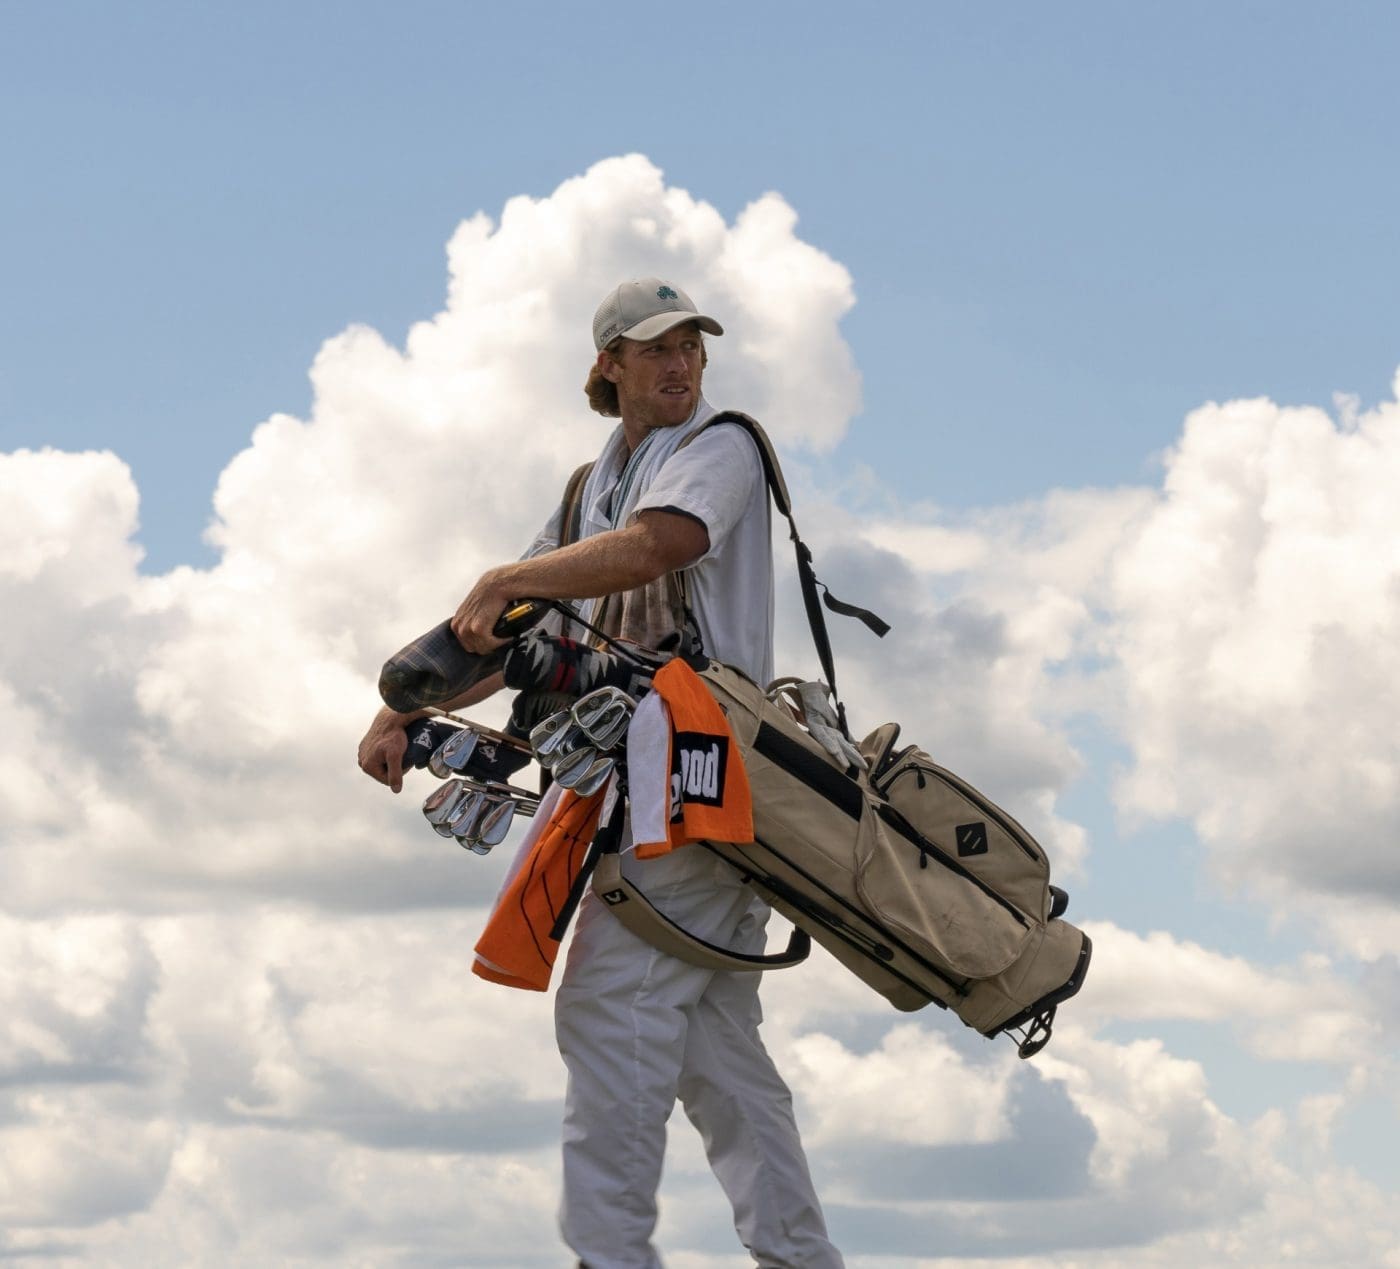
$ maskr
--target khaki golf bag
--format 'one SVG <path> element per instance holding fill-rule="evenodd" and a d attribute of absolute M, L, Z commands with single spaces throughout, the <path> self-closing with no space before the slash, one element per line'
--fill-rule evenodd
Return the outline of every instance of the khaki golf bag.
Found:
<path fill-rule="evenodd" d="M 652 906 L 641 892 L 622 877 L 615 852 L 602 855 L 592 884 L 632 932 L 682 959 L 716 969 L 774 969 L 798 963 L 807 955 L 809 935 L 900 1010 L 915 1011 L 931 1002 L 950 1009 L 984 1036 L 1021 1029 L 1021 1056 L 1036 1052 L 1048 1040 L 1056 1006 L 1080 990 L 1092 951 L 1088 937 L 1055 914 L 1063 894 L 1050 886 L 1045 852 L 1015 820 L 915 746 L 896 748 L 898 724 L 881 726 L 857 746 L 870 764 L 870 772 L 843 771 L 791 712 L 736 670 L 713 662 L 698 671 L 724 710 L 742 753 L 752 791 L 755 841 L 744 843 L 706 842 L 705 846 L 732 864 L 796 930 L 783 953 L 743 958 L 692 936 Z"/>
<path fill-rule="evenodd" d="M 935 1002 L 984 1035 L 1016 1032 L 1025 1058 L 1047 1043 L 1057 1005 L 1080 990 L 1092 952 L 1088 936 L 1060 918 L 1066 896 L 1050 885 L 1046 853 L 1012 817 L 915 746 L 897 747 L 899 724 L 883 724 L 857 745 L 870 770 L 844 769 L 809 732 L 783 692 L 767 693 L 734 668 L 699 658 L 691 662 L 724 711 L 742 754 L 752 792 L 755 841 L 704 843 L 739 870 L 761 896 L 795 925 L 792 940 L 783 952 L 749 958 L 706 943 L 674 924 L 621 875 L 614 834 L 602 834 L 593 887 L 629 929 L 656 946 L 694 964 L 725 970 L 773 969 L 801 962 L 814 939 L 897 1008 L 908 1012 Z M 822 667 L 835 697 L 834 667 L 809 552 L 792 528 L 807 613 Z M 711 421 L 743 424 L 758 444 L 775 505 L 792 522 L 787 492 L 771 445 L 759 426 L 745 415 L 725 414 Z M 877 617 L 824 595 L 828 608 L 863 620 L 879 634 L 888 629 Z"/>

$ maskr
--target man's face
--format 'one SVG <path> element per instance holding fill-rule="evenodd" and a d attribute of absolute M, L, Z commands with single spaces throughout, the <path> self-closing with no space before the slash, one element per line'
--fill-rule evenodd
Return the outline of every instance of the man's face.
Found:
<path fill-rule="evenodd" d="M 699 400 L 702 374 L 702 337 L 694 323 L 685 323 L 650 341 L 642 342 L 625 340 L 615 356 L 604 351 L 598 359 L 602 374 L 617 386 L 621 416 L 625 423 L 646 429 L 679 425 L 690 418 Z"/>

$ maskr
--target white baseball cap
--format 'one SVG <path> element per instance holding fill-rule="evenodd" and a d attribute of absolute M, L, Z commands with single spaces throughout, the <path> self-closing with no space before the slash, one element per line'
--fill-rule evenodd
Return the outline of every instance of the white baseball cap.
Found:
<path fill-rule="evenodd" d="M 606 296 L 596 311 L 593 323 L 593 333 L 596 349 L 600 351 L 619 336 L 635 340 L 652 339 L 687 321 L 694 321 L 702 331 L 717 336 L 723 334 L 723 328 L 712 318 L 698 313 L 693 303 L 685 292 L 657 277 L 648 277 L 623 283 Z"/>

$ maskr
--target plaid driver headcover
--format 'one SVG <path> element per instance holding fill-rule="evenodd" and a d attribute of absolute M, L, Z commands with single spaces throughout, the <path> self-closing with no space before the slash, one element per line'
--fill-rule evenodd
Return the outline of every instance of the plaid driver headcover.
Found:
<path fill-rule="evenodd" d="M 408 713 L 429 706 L 439 706 L 503 668 L 510 644 L 481 655 L 467 652 L 451 631 L 450 622 L 445 621 L 404 647 L 384 664 L 379 681 L 379 692 L 386 705 L 395 712 Z"/>

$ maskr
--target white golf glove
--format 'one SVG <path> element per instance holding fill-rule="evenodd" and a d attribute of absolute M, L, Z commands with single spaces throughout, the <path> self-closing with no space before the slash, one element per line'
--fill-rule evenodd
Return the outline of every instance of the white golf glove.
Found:
<path fill-rule="evenodd" d="M 829 698 L 829 689 L 822 682 L 810 681 L 797 684 L 797 692 L 802 704 L 808 731 L 838 763 L 845 767 L 853 765 L 863 771 L 868 769 L 868 763 L 841 730 Z"/>

